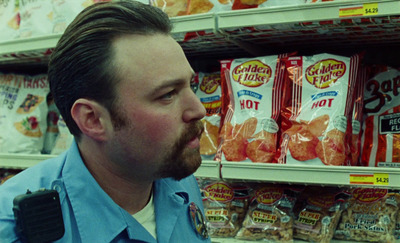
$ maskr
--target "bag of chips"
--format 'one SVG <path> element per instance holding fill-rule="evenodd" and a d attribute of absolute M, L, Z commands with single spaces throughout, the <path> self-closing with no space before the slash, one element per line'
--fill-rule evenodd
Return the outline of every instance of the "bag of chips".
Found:
<path fill-rule="evenodd" d="M 284 91 L 284 99 L 281 114 L 281 124 L 282 134 L 277 162 L 285 164 L 316 165 L 350 165 L 350 145 L 353 104 L 353 94 L 359 68 L 359 56 L 346 57 L 322 53 L 311 56 L 288 57 L 286 63 L 286 79 Z"/>
<path fill-rule="evenodd" d="M 196 93 L 206 110 L 206 116 L 202 120 L 204 127 L 204 131 L 200 139 L 200 153 L 203 159 L 206 160 L 214 159 L 216 153 L 218 148 L 218 140 L 220 124 L 221 116 L 220 118 L 221 102 L 221 90 L 220 83 L 221 77 L 219 72 L 213 73 L 208 73 L 200 72 L 195 76 L 199 79 L 199 84 Z"/>
<path fill-rule="evenodd" d="M 279 127 L 277 122 L 279 115 L 284 74 L 284 70 L 281 60 L 282 56 L 275 55 L 252 58 L 245 58 L 221 61 L 221 82 L 223 98 L 222 103 L 221 119 L 223 119 L 223 124 L 221 128 L 220 135 L 221 143 L 218 152 L 217 157 L 227 161 L 241 161 L 264 162 L 270 163 L 275 162 L 274 159 L 276 153 Z"/>
<path fill-rule="evenodd" d="M 210 237 L 234 237 L 240 228 L 248 207 L 249 195 L 249 188 L 243 184 L 233 183 L 229 183 L 225 181 L 215 180 L 204 180 L 200 186 L 203 197 L 203 201 L 205 212 L 206 224 Z"/>
<path fill-rule="evenodd" d="M 43 148 L 44 139 L 44 135 L 47 125 L 47 119 L 48 107 L 46 102 L 46 98 L 49 92 L 49 83 L 45 74 L 33 76 L 25 76 L 13 74 L 0 74 L 0 131 L 2 131 L 0 135 L 0 152 L 7 153 L 24 153 L 37 154 L 41 152 Z"/>
<path fill-rule="evenodd" d="M 299 188 L 291 187 L 285 185 L 281 185 L 257 184 L 259 185 L 254 185 L 252 197 L 250 204 L 241 228 L 236 236 L 237 239 L 246 240 L 259 240 L 275 242 L 293 242 L 293 210 L 298 196 L 301 191 Z"/>
<path fill-rule="evenodd" d="M 368 80 L 366 84 L 364 98 L 364 109 L 366 116 L 363 126 L 364 132 L 362 142 L 362 151 L 361 164 L 375 167 L 400 167 L 400 139 L 400 98 L 399 94 L 400 90 L 400 71 L 392 68 L 387 68 Z"/>
<path fill-rule="evenodd" d="M 344 240 L 382 242 L 395 242 L 394 234 L 398 211 L 398 204 L 400 199 L 400 195 L 396 192 L 392 192 L 387 189 L 373 188 L 356 188 L 352 190 L 352 195 L 347 208 L 343 211 L 341 219 L 335 232 L 334 238 Z"/>
<path fill-rule="evenodd" d="M 320 242 L 329 243 L 333 237 L 336 227 L 339 222 L 343 209 L 344 209 L 350 194 L 344 190 L 339 188 L 334 188 L 324 187 L 322 190 L 321 187 L 307 187 L 298 200 L 296 205 L 294 225 L 294 238 L 304 240 L 310 242 Z"/>

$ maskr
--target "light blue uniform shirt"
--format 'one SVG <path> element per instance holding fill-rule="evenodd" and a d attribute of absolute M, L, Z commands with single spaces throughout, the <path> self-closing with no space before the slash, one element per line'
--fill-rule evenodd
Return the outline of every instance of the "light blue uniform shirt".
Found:
<path fill-rule="evenodd" d="M 57 190 L 59 193 L 65 228 L 65 234 L 58 242 L 76 243 L 81 242 L 86 243 L 117 242 L 162 242 L 181 243 L 210 242 L 210 239 L 203 240 L 194 229 L 189 212 L 189 204 L 193 202 L 204 212 L 198 185 L 194 176 L 190 176 L 180 181 L 176 181 L 170 178 L 154 181 L 154 201 L 156 220 L 157 241 L 152 237 L 150 233 L 127 212 L 115 203 L 101 188 L 84 165 L 75 141 L 70 149 L 56 158 L 45 161 L 25 170 L 7 181 L 0 188 L 0 242 L 21 242 L 15 231 L 15 223 L 12 209 L 14 196 L 26 193 L 27 189 L 33 192 L 43 188 Z"/>

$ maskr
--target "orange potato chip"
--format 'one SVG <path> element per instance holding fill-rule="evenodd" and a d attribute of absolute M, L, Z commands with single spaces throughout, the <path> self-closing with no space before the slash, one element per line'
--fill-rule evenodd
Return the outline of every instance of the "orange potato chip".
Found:
<path fill-rule="evenodd" d="M 345 153 L 345 133 L 342 132 L 336 129 L 333 129 L 327 133 L 325 137 L 319 142 L 315 149 L 318 157 L 325 165 L 344 165 L 347 157 Z"/>
<path fill-rule="evenodd" d="M 241 124 L 237 124 L 234 126 L 233 133 L 235 134 L 240 133 L 243 137 L 247 139 L 252 137 L 255 131 L 257 126 L 257 122 L 258 122 L 256 117 L 252 117 L 248 119 Z"/>
<path fill-rule="evenodd" d="M 208 0 L 191 0 L 187 2 L 189 3 L 188 7 L 188 14 L 190 15 L 195 14 L 206 13 L 210 11 L 214 6 L 214 4 Z"/>
<path fill-rule="evenodd" d="M 200 154 L 203 155 L 212 155 L 216 153 L 218 145 L 217 136 L 211 133 L 204 132 L 201 137 L 200 140 Z"/>
<path fill-rule="evenodd" d="M 308 122 L 309 121 L 302 121 L 302 123 L 304 123 L 308 125 L 308 127 L 309 131 L 315 135 L 317 137 L 318 137 L 322 136 L 325 131 L 326 130 L 329 123 L 329 115 L 325 114 L 325 115 L 320 116 Z"/>
<path fill-rule="evenodd" d="M 225 123 L 224 123 L 221 129 L 220 133 L 220 137 L 223 139 L 232 139 L 232 137 L 233 125 L 231 123 L 227 122 Z"/>
<path fill-rule="evenodd" d="M 274 157 L 276 148 L 275 144 L 275 140 L 259 139 L 255 139 L 257 140 L 254 140 L 248 144 L 246 149 L 246 153 L 249 159 L 254 162 L 272 162 Z"/>
<path fill-rule="evenodd" d="M 229 139 L 225 139 L 223 144 L 221 148 L 224 154 L 227 161 L 242 161 L 246 159 L 246 149 L 248 142 L 241 134 L 237 134 L 235 138 Z"/>
<path fill-rule="evenodd" d="M 317 137 L 313 134 L 304 126 L 302 126 L 300 130 L 299 130 L 291 136 L 290 137 L 288 145 L 291 154 L 293 158 L 299 161 L 304 161 L 316 158 L 317 156 L 315 150 L 315 148 L 319 141 Z"/>

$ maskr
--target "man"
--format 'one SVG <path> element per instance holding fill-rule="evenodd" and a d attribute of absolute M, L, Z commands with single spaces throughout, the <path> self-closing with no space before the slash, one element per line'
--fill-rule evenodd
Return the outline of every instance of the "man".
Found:
<path fill-rule="evenodd" d="M 0 187 L 0 242 L 14 242 L 20 239 L 16 232 L 12 209 L 14 197 L 29 190 L 33 192 L 42 188 L 58 190 L 65 228 L 65 233 L 59 242 L 174 242 L 209 242 L 207 235 L 200 223 L 203 210 L 199 189 L 193 174 L 202 162 L 199 153 L 199 138 L 203 129 L 200 120 L 205 114 L 205 109 L 190 88 L 193 72 L 180 46 L 170 35 L 171 25 L 166 15 L 156 8 L 133 1 L 122 1 L 95 4 L 81 12 L 63 34 L 51 57 L 48 72 L 51 90 L 59 110 L 76 141 L 67 152 L 54 159 L 43 162 L 22 172 L 9 180 Z"/>

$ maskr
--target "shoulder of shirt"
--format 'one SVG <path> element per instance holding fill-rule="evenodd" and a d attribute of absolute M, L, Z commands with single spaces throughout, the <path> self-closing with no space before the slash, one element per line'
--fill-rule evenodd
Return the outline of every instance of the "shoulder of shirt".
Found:
<path fill-rule="evenodd" d="M 65 154 L 62 154 L 57 157 L 46 160 L 26 169 L 14 176 L 9 179 L 0 186 L 0 219 L 3 213 L 9 215 L 12 211 L 13 200 L 17 195 L 25 194 L 28 190 L 32 192 L 36 191 L 40 189 L 51 189 L 52 182 L 57 179 L 61 176 L 61 172 L 65 159 Z"/>

